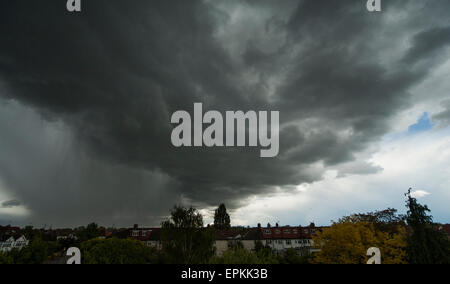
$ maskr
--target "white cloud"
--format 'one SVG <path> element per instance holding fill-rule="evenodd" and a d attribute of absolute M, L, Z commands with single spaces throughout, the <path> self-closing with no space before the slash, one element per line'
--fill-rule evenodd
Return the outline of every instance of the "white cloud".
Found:
<path fill-rule="evenodd" d="M 11 200 L 13 200 L 12 196 L 10 195 L 6 189 L 6 188 L 1 180 L 0 181 L 0 224 L 2 221 L 4 222 L 8 221 L 8 223 L 13 223 L 12 219 L 15 221 L 19 219 L 24 218 L 30 215 L 30 213 L 28 209 L 22 205 L 16 206 L 7 207 L 1 206 L 2 204 Z"/>
<path fill-rule="evenodd" d="M 422 198 L 427 196 L 431 194 L 430 193 L 426 191 L 420 190 L 416 191 L 413 191 L 411 194 L 412 197 L 417 198 Z"/>
<path fill-rule="evenodd" d="M 337 170 L 328 170 L 324 180 L 310 185 L 300 185 L 297 192 L 277 195 L 269 197 L 254 197 L 248 201 L 248 205 L 238 210 L 232 214 L 233 224 L 250 225 L 272 223 L 279 221 L 283 224 L 296 225 L 306 225 L 314 220 L 318 224 L 325 225 L 346 215 L 385 209 L 389 207 L 398 209 L 401 214 L 405 212 L 405 193 L 409 187 L 422 189 L 413 191 L 417 199 L 427 196 L 426 203 L 430 208 L 436 221 L 446 223 L 450 222 L 450 213 L 447 206 L 450 201 L 450 137 L 450 128 L 429 131 L 415 135 L 407 135 L 383 141 L 379 149 L 367 162 L 373 165 L 383 168 L 383 171 L 370 175 L 350 175 L 339 178 Z"/>

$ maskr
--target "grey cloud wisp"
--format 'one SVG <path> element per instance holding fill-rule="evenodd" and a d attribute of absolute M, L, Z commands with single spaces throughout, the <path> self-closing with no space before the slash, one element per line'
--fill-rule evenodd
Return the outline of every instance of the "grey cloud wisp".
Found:
<path fill-rule="evenodd" d="M 353 161 L 357 163 L 355 174 L 369 174 L 383 169 L 355 159 L 355 154 L 364 151 L 388 132 L 393 116 L 413 104 L 408 90 L 424 79 L 441 62 L 450 42 L 449 1 L 384 1 L 383 13 L 367 13 L 365 1 L 251 1 L 112 1 L 100 0 L 83 2 L 83 13 L 73 15 L 65 11 L 65 1 L 30 1 L 16 0 L 0 2 L 0 115 L 3 119 L 0 123 L 0 178 L 11 195 L 30 210 L 33 221 L 67 225 L 97 221 L 109 224 L 127 224 L 134 222 L 157 223 L 174 203 L 185 202 L 207 207 L 224 201 L 232 208 L 240 207 L 248 196 L 273 193 L 275 187 L 290 191 L 296 185 L 321 180 L 326 168 Z M 206 110 L 275 110 L 280 111 L 280 153 L 275 159 L 261 159 L 257 148 L 174 148 L 170 141 L 173 126 L 169 119 L 176 110 L 192 111 L 195 102 L 202 102 Z M 351 174 L 353 167 L 348 166 L 342 174 Z M 439 118 L 448 119 L 444 111 Z"/>

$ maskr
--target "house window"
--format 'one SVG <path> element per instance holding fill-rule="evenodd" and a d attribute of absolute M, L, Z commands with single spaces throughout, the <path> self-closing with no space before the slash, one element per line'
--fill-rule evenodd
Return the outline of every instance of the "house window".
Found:
<path fill-rule="evenodd" d="M 284 234 L 289 234 L 292 232 L 288 229 L 286 229 L 285 231 L 284 229 Z"/>
<path fill-rule="evenodd" d="M 275 232 L 276 234 L 280 234 L 282 232 L 280 230 L 276 230 Z"/>

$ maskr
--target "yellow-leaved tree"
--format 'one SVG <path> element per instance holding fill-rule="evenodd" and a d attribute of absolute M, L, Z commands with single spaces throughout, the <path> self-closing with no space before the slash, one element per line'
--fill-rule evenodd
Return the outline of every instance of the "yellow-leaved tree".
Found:
<path fill-rule="evenodd" d="M 348 218 L 335 223 L 329 228 L 317 233 L 313 238 L 315 247 L 321 250 L 315 254 L 311 262 L 317 264 L 364 264 L 368 262 L 367 250 L 371 247 L 376 247 L 380 249 L 383 264 L 405 264 L 407 255 L 405 249 L 407 245 L 406 240 L 406 231 L 403 226 L 398 226 L 394 232 L 384 232 L 376 229 L 373 223 L 365 221 L 352 221 Z"/>

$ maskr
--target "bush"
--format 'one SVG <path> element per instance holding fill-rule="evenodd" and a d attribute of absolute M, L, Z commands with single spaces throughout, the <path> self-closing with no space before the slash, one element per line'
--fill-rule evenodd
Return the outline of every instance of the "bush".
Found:
<path fill-rule="evenodd" d="M 126 239 L 125 240 L 114 238 L 109 239 L 94 239 L 82 243 L 81 246 L 82 264 L 143 264 L 158 263 L 158 253 L 152 248 L 146 247 L 142 242 L 134 240 Z"/>
<path fill-rule="evenodd" d="M 5 264 L 13 264 L 13 260 L 12 257 L 8 256 L 7 254 L 3 253 L 0 252 L 0 265 Z"/>
<path fill-rule="evenodd" d="M 13 260 L 14 264 L 43 264 L 49 257 L 51 253 L 48 248 L 48 244 L 42 240 L 39 236 L 36 236 L 30 243 L 28 246 L 20 250 L 14 249 L 8 254 Z"/>
<path fill-rule="evenodd" d="M 223 256 L 217 257 L 213 257 L 210 262 L 212 264 L 279 264 L 280 262 L 277 256 L 275 256 L 272 252 L 268 253 L 267 251 L 263 252 L 252 252 L 240 247 L 235 247 L 224 252 Z"/>

